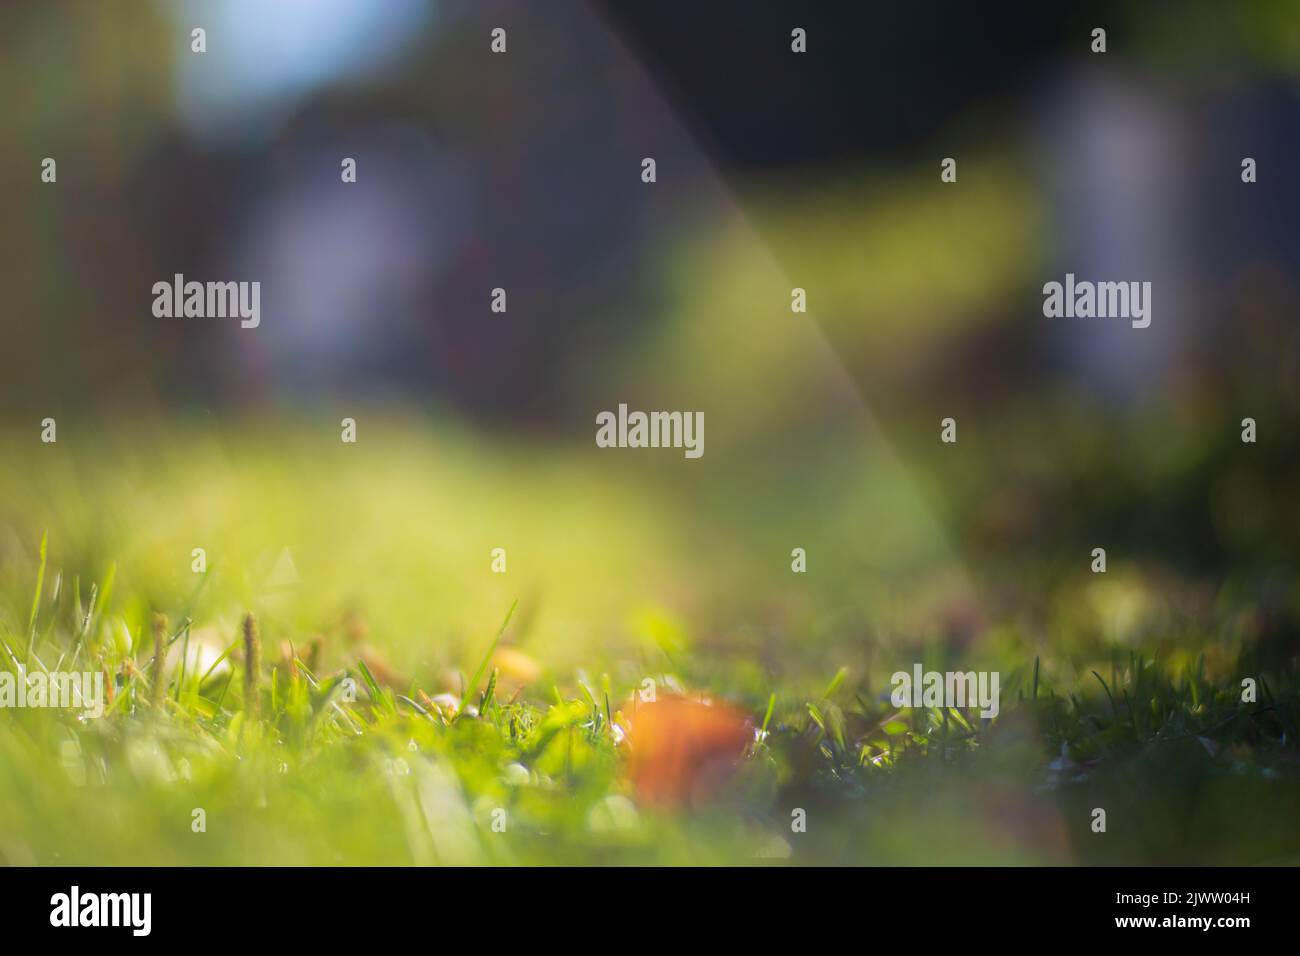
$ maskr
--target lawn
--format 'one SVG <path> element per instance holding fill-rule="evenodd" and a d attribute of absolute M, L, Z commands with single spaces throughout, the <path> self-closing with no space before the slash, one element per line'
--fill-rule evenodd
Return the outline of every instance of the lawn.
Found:
<path fill-rule="evenodd" d="M 83 720 L 74 709 L 7 708 L 0 712 L 0 859 L 9 864 L 844 863 L 1293 863 L 1300 852 L 1297 678 L 1285 655 L 1270 654 L 1257 600 L 1222 589 L 1208 602 L 1194 574 L 1111 568 L 1106 575 L 1058 574 L 1059 551 L 1036 573 L 964 566 L 940 539 L 891 566 L 850 552 L 822 511 L 852 530 L 873 508 L 830 481 L 815 505 L 774 508 L 789 480 L 780 464 L 755 471 L 741 498 L 724 507 L 708 478 L 692 494 L 585 446 L 560 454 L 543 442 L 484 440 L 442 418 L 375 409 L 362 414 L 358 444 L 341 444 L 328 416 L 61 432 L 56 446 L 7 435 L 6 521 L 0 568 L 0 633 L 8 672 L 100 671 L 112 686 L 105 716 Z M 999 715 L 982 721 L 976 707 L 894 707 L 889 676 L 916 663 L 931 669 L 996 669 L 1002 677 Z M 809 572 L 791 573 L 790 543 L 808 546 Z M 1256 678 L 1257 699 L 1243 703 L 1242 677 Z M 491 569 L 496 547 L 507 552 L 504 574 Z M 1106 810 L 1106 832 L 1094 832 L 1095 808 Z"/>

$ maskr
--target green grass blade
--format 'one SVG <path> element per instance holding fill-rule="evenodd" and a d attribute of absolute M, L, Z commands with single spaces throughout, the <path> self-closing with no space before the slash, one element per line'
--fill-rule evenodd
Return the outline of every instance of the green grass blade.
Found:
<path fill-rule="evenodd" d="M 472 696 L 489 664 L 499 642 L 506 630 L 518 604 L 517 598 L 511 605 L 496 635 L 490 645 L 473 678 L 465 690 L 463 699 Z"/>
<path fill-rule="evenodd" d="M 47 561 L 48 531 L 43 531 L 39 552 L 39 563 L 36 588 L 33 598 L 28 624 L 29 640 L 26 659 L 29 663 L 34 652 L 35 636 L 35 626 L 38 614 L 40 601 L 42 594 Z"/>
<path fill-rule="evenodd" d="M 769 724 L 774 711 L 775 701 L 776 696 L 774 692 L 770 694 L 768 703 L 761 727 L 761 736 L 766 737 Z"/>

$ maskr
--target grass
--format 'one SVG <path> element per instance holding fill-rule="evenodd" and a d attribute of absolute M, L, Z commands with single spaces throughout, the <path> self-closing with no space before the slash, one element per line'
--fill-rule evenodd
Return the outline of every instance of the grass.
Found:
<path fill-rule="evenodd" d="M 720 801 L 691 813 L 659 814 L 639 810 L 623 777 L 610 704 L 628 690 L 600 680 L 601 695 L 584 686 L 504 699 L 495 693 L 496 673 L 466 686 L 476 709 L 454 716 L 380 684 L 360 659 L 330 675 L 315 675 L 300 658 L 261 676 L 260 720 L 239 670 L 218 677 L 178 673 L 162 694 L 149 684 L 148 656 L 96 648 L 89 659 L 122 677 L 107 717 L 88 722 L 54 711 L 11 711 L 1 746 L 6 863 L 394 864 L 588 862 L 712 863 L 778 857 L 817 862 L 1261 862 L 1295 854 L 1295 689 L 1264 684 L 1259 703 L 1241 707 L 1235 687 L 1209 685 L 1194 673 L 1175 683 L 1154 662 L 1132 657 L 1090 698 L 1068 688 L 1012 686 L 1013 702 L 991 725 L 958 708 L 902 711 L 864 697 L 839 674 L 815 701 L 775 691 L 738 779 Z M 1087 829 L 1093 805 L 1108 808 L 1109 832 L 1098 836 Z M 810 822 L 807 834 L 791 834 L 787 822 L 793 807 L 806 809 Z M 492 831 L 492 812 L 506 810 L 506 832 Z M 362 689 L 350 703 L 341 691 L 348 676 Z M 206 832 L 191 832 L 196 807 L 206 814 Z"/>
<path fill-rule="evenodd" d="M 121 558 L 87 578 L 61 563 L 75 535 L 67 518 L 28 552 L 11 546 L 3 565 L 3 667 L 15 674 L 43 668 L 96 669 L 110 677 L 113 698 L 103 719 L 35 708 L 0 710 L 0 861 L 10 864 L 445 864 L 814 862 L 819 863 L 1262 863 L 1300 860 L 1300 771 L 1296 750 L 1300 700 L 1293 664 L 1231 628 L 1231 608 L 1214 610 L 1223 627 L 1153 626 L 1124 643 L 1066 637 L 1089 628 L 1059 620 L 1037 648 L 1012 620 L 991 622 L 983 650 L 880 632 L 865 650 L 856 611 L 825 616 L 829 588 L 794 609 L 763 602 L 764 571 L 728 565 L 730 589 L 751 592 L 780 641 L 754 628 L 711 628 L 724 604 L 644 604 L 644 591 L 683 594 L 672 575 L 690 573 L 665 544 L 676 531 L 662 523 L 641 541 L 644 579 L 622 580 L 636 556 L 611 551 L 602 525 L 574 520 L 566 530 L 570 560 L 547 578 L 520 573 L 532 542 L 511 551 L 511 573 L 491 576 L 484 561 L 412 574 L 406 551 L 379 562 L 386 524 L 323 534 L 352 570 L 331 572 L 302 545 L 291 577 L 276 562 L 215 560 L 205 574 L 178 574 L 155 564 L 159 546 L 189 571 L 188 533 L 175 529 L 197 500 L 240 499 L 248 469 L 207 469 L 201 482 L 176 480 L 173 460 L 154 457 L 156 471 L 117 498 L 92 496 L 69 511 L 103 516 L 78 528 L 120 526 Z M 675 687 L 730 702 L 751 720 L 753 739 L 737 771 L 714 798 L 686 810 L 658 810 L 643 801 L 627 772 L 625 725 L 647 676 L 664 693 Z M 234 542 L 248 517 L 279 524 L 241 533 L 282 544 L 329 512 L 338 486 L 357 487 L 368 475 L 343 466 L 325 478 L 287 477 L 251 455 L 261 494 L 245 510 L 216 508 L 211 541 Z M 919 659 L 929 669 L 977 668 L 992 661 L 1001 672 L 1001 714 L 990 722 L 963 708 L 895 709 L 889 701 L 889 674 Z M 420 494 L 441 494 L 418 453 L 399 460 L 383 506 L 425 528 Z M 541 475 L 551 514 L 579 515 L 568 494 L 617 496 L 617 477 L 583 473 L 576 493 Z M 493 474 L 493 465 L 447 439 L 437 471 Z M 467 608 L 488 619 L 450 639 Z M 1258 699 L 1243 704 L 1241 676 L 1258 679 Z M 404 588 L 405 602 L 373 615 L 369 609 Z M 1078 603 L 1074 584 L 1063 588 L 1054 613 Z M 600 640 L 571 627 L 581 615 L 598 624 Z M 1107 832 L 1091 832 L 1093 808 L 1107 810 Z M 60 519 L 33 503 L 28 520 Z M 583 587 L 550 587 L 578 571 Z M 806 832 L 791 831 L 795 810 L 805 811 Z M 186 460 L 212 465 L 191 442 Z M 522 489 L 507 507 L 535 504 Z"/>

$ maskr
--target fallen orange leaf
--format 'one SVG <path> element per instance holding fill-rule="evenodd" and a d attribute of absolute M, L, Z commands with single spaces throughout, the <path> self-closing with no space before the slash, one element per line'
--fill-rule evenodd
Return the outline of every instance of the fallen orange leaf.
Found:
<path fill-rule="evenodd" d="M 638 702 L 626 712 L 627 771 L 637 797 L 645 804 L 665 808 L 696 806 L 714 796 L 735 772 L 753 735 L 753 725 L 743 713 L 727 705 L 706 703 L 682 696 L 659 696 L 655 702 Z"/>

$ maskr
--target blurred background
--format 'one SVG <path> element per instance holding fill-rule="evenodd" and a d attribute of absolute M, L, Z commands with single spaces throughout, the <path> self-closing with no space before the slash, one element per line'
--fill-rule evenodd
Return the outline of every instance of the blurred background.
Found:
<path fill-rule="evenodd" d="M 124 630 L 137 634 L 152 607 L 182 607 L 227 638 L 244 607 L 257 608 L 270 638 L 315 633 L 378 647 L 396 671 L 426 680 L 467 665 L 516 597 L 521 613 L 507 638 L 561 680 L 586 667 L 631 684 L 667 659 L 684 679 L 764 701 L 771 686 L 821 685 L 843 665 L 868 700 L 914 660 L 1022 672 L 1037 657 L 1062 682 L 1134 647 L 1231 678 L 1241 658 L 1291 667 L 1300 648 L 1299 286 L 1300 18 L 1293 2 L 1098 4 L 1064 12 L 1048 4 L 811 5 L 381 0 L 166 2 L 15 2 L 0 7 L 0 302 L 0 587 L 8 620 L 26 621 L 36 546 L 48 530 L 51 567 L 112 588 Z M 618 407 L 704 411 L 705 456 L 596 448 L 595 414 Z M 1153 324 L 1043 318 L 1041 286 L 1065 276 L 1153 283 Z M 188 279 L 261 281 L 261 323 L 154 317 L 152 286 L 178 272 Z M 1089 574 L 1092 548 L 1107 548 L 1108 574 Z M 807 29 L 808 54 L 790 53 L 791 28 Z M 958 443 L 939 443 L 939 421 L 956 418 Z M 339 442 L 341 418 L 358 421 L 357 444 Z M 791 288 L 807 289 L 808 314 L 791 313 Z M 808 573 L 791 574 L 791 549 L 807 549 Z M 191 573 L 194 547 L 207 550 L 210 574 Z M 1094 26 L 1107 28 L 1107 53 L 1089 52 Z M 940 183 L 942 158 L 957 159 L 957 183 Z M 43 418 L 57 420 L 57 444 L 40 443 Z M 507 574 L 489 572 L 495 547 L 507 549 Z M 42 158 L 57 159 L 57 184 L 41 182 Z M 342 158 L 356 158 L 357 183 L 340 182 Z M 490 52 L 492 28 L 507 30 L 506 54 Z M 1258 183 L 1241 182 L 1242 158 L 1258 162 Z M 508 312 L 490 311 L 493 288 L 507 289 Z M 1240 441 L 1245 416 L 1258 422 L 1258 443 Z M 206 29 L 207 53 L 190 52 L 193 28 Z M 657 160 L 657 183 L 640 181 L 645 156 Z"/>

